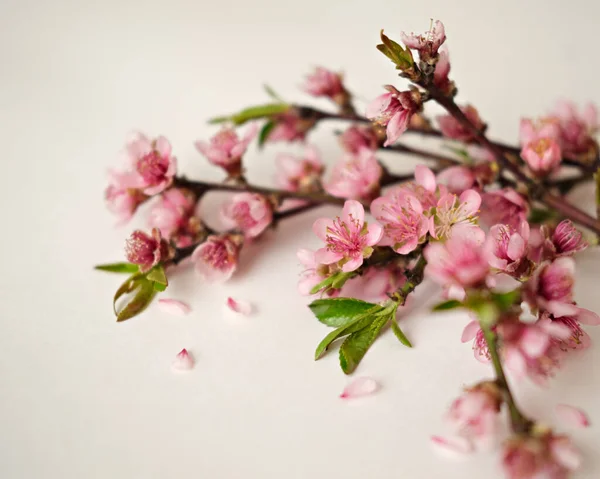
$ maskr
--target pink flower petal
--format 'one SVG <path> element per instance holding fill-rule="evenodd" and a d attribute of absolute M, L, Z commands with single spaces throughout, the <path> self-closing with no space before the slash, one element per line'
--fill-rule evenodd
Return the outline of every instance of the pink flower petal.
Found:
<path fill-rule="evenodd" d="M 434 174 L 431 169 L 423 165 L 417 165 L 415 169 L 415 178 L 417 183 L 422 186 L 428 191 L 435 192 L 436 188 L 436 179 Z"/>
<path fill-rule="evenodd" d="M 194 361 L 192 357 L 184 347 L 177 355 L 172 365 L 172 368 L 177 371 L 186 371 L 192 369 L 194 366 Z"/>
<path fill-rule="evenodd" d="M 184 315 L 188 314 L 191 310 L 190 306 L 182 301 L 171 299 L 159 299 L 158 304 L 161 310 L 166 313 L 174 315 Z"/>
<path fill-rule="evenodd" d="M 435 450 L 444 456 L 453 458 L 462 457 L 473 452 L 474 449 L 472 444 L 465 438 L 457 436 L 451 437 L 431 436 L 431 443 Z"/>
<path fill-rule="evenodd" d="M 241 300 L 236 300 L 228 296 L 226 304 L 228 308 L 235 312 L 246 316 L 252 313 L 252 306 L 249 302 Z"/>
<path fill-rule="evenodd" d="M 480 328 L 479 322 L 475 320 L 467 324 L 464 329 L 461 338 L 461 342 L 465 343 L 471 340 L 475 339 L 476 335 Z"/>
<path fill-rule="evenodd" d="M 340 398 L 345 399 L 351 399 L 371 395 L 379 389 L 379 384 L 373 378 L 367 377 L 358 377 L 347 385 L 344 389 L 342 393 L 340 394 Z"/>
<path fill-rule="evenodd" d="M 581 456 L 579 452 L 569 440 L 557 440 L 551 446 L 551 452 L 556 461 L 560 463 L 564 467 L 570 470 L 577 470 L 581 465 Z"/>
<path fill-rule="evenodd" d="M 590 422 L 588 417 L 586 413 L 580 409 L 576 407 L 570 405 L 564 404 L 560 404 L 556 406 L 555 411 L 559 419 L 565 426 L 569 426 L 581 428 L 585 428 L 590 426 Z"/>

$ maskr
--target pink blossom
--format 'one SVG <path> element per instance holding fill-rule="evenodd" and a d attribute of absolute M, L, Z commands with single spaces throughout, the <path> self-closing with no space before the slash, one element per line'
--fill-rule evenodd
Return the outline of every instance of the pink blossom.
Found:
<path fill-rule="evenodd" d="M 563 102 L 558 103 L 551 120 L 557 121 L 560 129 L 560 142 L 565 154 L 568 158 L 575 159 L 582 155 L 586 156 L 597 153 L 597 144 L 594 139 L 594 135 L 598 132 L 599 126 L 597 108 L 592 104 L 587 104 L 582 113 L 580 113 L 572 102 Z"/>
<path fill-rule="evenodd" d="M 223 207 L 221 211 L 221 217 L 223 225 L 228 228 L 235 228 L 243 232 L 247 238 L 253 238 L 259 235 L 271 224 L 273 217 L 273 209 L 271 204 L 264 196 L 254 193 L 245 192 L 234 195 Z"/>
<path fill-rule="evenodd" d="M 517 231 L 506 225 L 500 224 L 493 226 L 488 237 L 488 246 L 490 251 L 489 264 L 494 268 L 513 276 L 518 277 L 525 273 L 529 265 L 527 261 L 528 248 L 528 244 L 530 232 L 529 225 L 526 221 L 522 221 Z"/>
<path fill-rule="evenodd" d="M 341 290 L 340 295 L 344 297 L 349 297 L 371 302 L 379 302 L 388 299 L 388 294 L 395 291 L 405 283 L 406 279 L 402 269 L 395 266 L 391 266 L 383 268 L 369 268 L 364 274 L 351 278 L 346 282 Z"/>
<path fill-rule="evenodd" d="M 582 410 L 576 407 L 570 405 L 564 404 L 558 404 L 555 409 L 557 416 L 560 418 L 561 422 L 568 426 L 573 426 L 579 428 L 585 428 L 590 426 L 590 421 L 586 413 Z"/>
<path fill-rule="evenodd" d="M 448 413 L 447 419 L 457 433 L 478 445 L 484 447 L 491 445 L 496 435 L 498 427 L 498 416 L 502 402 L 501 392 L 495 384 L 487 382 L 465 390 L 465 393 L 453 402 Z"/>
<path fill-rule="evenodd" d="M 409 33 L 401 32 L 401 37 L 402 41 L 408 48 L 415 49 L 419 52 L 420 59 L 426 61 L 435 58 L 441 45 L 445 42 L 446 38 L 444 24 L 437 19 L 432 25 L 429 31 L 422 34 Z"/>
<path fill-rule="evenodd" d="M 186 315 L 190 313 L 191 309 L 189 305 L 181 301 L 172 299 L 166 299 L 158 299 L 158 305 L 163 312 L 174 315 Z"/>
<path fill-rule="evenodd" d="M 380 387 L 376 380 L 372 378 L 368 377 L 359 377 L 354 379 L 345 387 L 343 391 L 340 395 L 340 398 L 345 399 L 352 399 L 367 396 L 372 394 L 376 392 Z"/>
<path fill-rule="evenodd" d="M 567 338 L 555 340 L 556 345 L 564 352 L 571 350 L 580 350 L 587 349 L 591 344 L 591 338 L 581 327 L 581 323 L 576 317 L 564 316 L 556 318 L 552 318 L 548 312 L 544 312 L 542 317 L 545 321 L 550 320 L 558 324 L 565 326 L 569 331 L 569 335 Z"/>
<path fill-rule="evenodd" d="M 212 137 L 209 142 L 199 141 L 195 143 L 196 149 L 206 157 L 210 163 L 223 168 L 230 176 L 239 176 L 241 173 L 241 159 L 249 144 L 257 134 L 257 125 L 253 124 L 248 130 L 241 140 L 233 128 L 226 127 Z"/>
<path fill-rule="evenodd" d="M 556 435 L 549 431 L 545 434 L 531 435 L 518 435 L 508 440 L 503 447 L 502 456 L 502 465 L 507 479 L 531 479 L 535 478 L 554 479 L 566 479 L 574 471 L 580 467 L 581 459 L 579 453 L 573 445 L 570 439 L 564 435 Z"/>
<path fill-rule="evenodd" d="M 438 60 L 435 67 L 433 79 L 436 87 L 445 92 L 449 90 L 451 83 L 449 79 L 450 66 L 449 55 L 447 48 L 443 47 L 439 52 Z"/>
<path fill-rule="evenodd" d="M 441 132 L 445 137 L 465 142 L 473 141 L 474 135 L 457 120 L 452 115 L 448 114 L 446 115 L 442 115 L 437 117 Z M 460 108 L 467 118 L 477 130 L 483 130 L 485 126 L 479 115 L 477 110 L 472 105 L 468 105 Z"/>
<path fill-rule="evenodd" d="M 369 224 L 364 221 L 364 208 L 359 202 L 352 200 L 347 200 L 344 205 L 342 216 L 332 220 L 326 218 L 318 219 L 313 226 L 314 233 L 325 242 L 325 246 L 316 252 L 315 257 L 318 263 L 329 265 L 335 263 L 340 266 L 342 271 L 347 272 L 354 271 L 362 265 L 364 258 L 368 258 L 373 253 L 373 246 L 377 244 L 383 235 L 383 228 L 377 224 Z"/>
<path fill-rule="evenodd" d="M 582 233 L 576 228 L 570 220 L 562 220 L 557 226 L 547 242 L 547 245 L 556 256 L 570 256 L 587 248 L 589 244 L 583 237 Z"/>
<path fill-rule="evenodd" d="M 220 235 L 222 236 L 211 235 L 201 244 L 195 249 L 191 257 L 193 263 L 197 272 L 206 279 L 210 281 L 224 281 L 230 278 L 236 269 L 238 262 L 239 251 L 241 244 L 238 237 L 231 235 Z"/>
<path fill-rule="evenodd" d="M 526 220 L 529 212 L 529 207 L 524 197 L 511 188 L 505 188 L 505 189 L 487 192 L 483 193 L 480 213 L 479 218 L 481 222 L 488 226 L 496 224 L 505 224 L 517 230 L 522 221 Z"/>
<path fill-rule="evenodd" d="M 458 165 L 443 169 L 437 176 L 437 183 L 440 184 L 445 185 L 450 193 L 459 195 L 466 190 L 471 189 L 476 186 L 476 178 L 472 170 L 466 166 Z"/>
<path fill-rule="evenodd" d="M 177 354 L 175 359 L 172 365 L 172 368 L 177 371 L 188 371 L 194 367 L 194 362 L 193 358 L 185 348 Z"/>
<path fill-rule="evenodd" d="M 378 124 L 386 127 L 387 138 L 384 144 L 386 146 L 393 144 L 408 127 L 411 116 L 418 111 L 420 104 L 420 94 L 412 91 L 407 91 L 401 92 L 391 85 L 385 85 L 388 92 L 378 97 L 369 104 L 366 112 L 366 116 Z"/>
<path fill-rule="evenodd" d="M 462 287 L 468 287 L 475 286 L 484 282 L 489 272 L 489 267 L 483 245 L 484 233 L 476 227 L 471 228 L 459 228 L 445 243 L 437 242 L 429 244 L 425 249 L 424 253 L 427 264 L 425 271 L 426 276 L 442 286 L 454 285 Z"/>
<path fill-rule="evenodd" d="M 149 226 L 160 229 L 162 236 L 168 239 L 178 239 L 178 237 L 184 235 L 190 219 L 194 215 L 194 211 L 196 204 L 196 200 L 195 196 L 186 190 L 175 188 L 170 188 L 162 194 L 159 199 L 153 206 L 150 212 L 149 219 Z M 201 228 L 200 224 L 196 225 Z"/>
<path fill-rule="evenodd" d="M 153 228 L 151 236 L 140 230 L 135 230 L 127 240 L 125 249 L 127 260 L 131 263 L 138 265 L 141 273 L 147 272 L 162 261 L 167 260 L 170 254 L 168 243 L 161 237 L 160 230 Z"/>
<path fill-rule="evenodd" d="M 373 152 L 367 149 L 362 149 L 357 155 L 344 158 L 334 166 L 329 180 L 324 185 L 324 189 L 331 195 L 342 198 L 370 200 L 379 193 L 380 186 L 380 182 L 383 171 Z"/>
<path fill-rule="evenodd" d="M 339 138 L 342 148 L 343 148 L 350 153 L 357 154 L 361 149 L 366 148 L 370 150 L 377 150 L 379 143 L 379 139 L 376 133 L 371 126 L 351 126 L 342 133 Z"/>
<path fill-rule="evenodd" d="M 313 73 L 307 76 L 303 89 L 308 93 L 316 97 L 323 96 L 329 97 L 335 101 L 340 99 L 341 96 L 347 96 L 347 94 L 342 83 L 342 79 L 341 75 L 322 67 L 317 67 Z"/>
<path fill-rule="evenodd" d="M 270 142 L 284 141 L 288 142 L 299 141 L 303 141 L 307 133 L 315 124 L 315 120 L 310 118 L 302 118 L 296 109 L 291 109 L 291 110 L 275 116 L 273 120 L 276 124 L 268 135 L 267 140 Z"/>
<path fill-rule="evenodd" d="M 558 142 L 554 140 L 546 138 L 542 138 L 527 144 L 521 151 L 521 156 L 528 166 L 536 175 L 543 176 L 547 175 L 558 169 L 562 160 L 562 153 Z"/>
<path fill-rule="evenodd" d="M 382 196 L 373 201 L 371 205 L 371 211 L 373 215 L 383 226 L 383 238 L 380 245 L 391 245 L 398 254 L 408 254 L 425 241 L 429 228 L 430 220 L 424 215 L 422 205 L 416 197 L 409 193 L 398 191 L 391 196 Z"/>
<path fill-rule="evenodd" d="M 123 224 L 130 220 L 140 204 L 141 204 L 148 198 L 138 189 L 130 187 L 131 184 L 135 184 L 135 179 L 132 179 L 132 174 L 113 171 L 109 171 L 110 183 L 105 192 L 105 198 L 108 209 L 119 218 L 119 224 Z"/>
<path fill-rule="evenodd" d="M 324 166 L 320 159 L 320 156 L 316 147 L 308 146 L 302 158 L 298 158 L 288 154 L 279 154 L 276 159 L 277 171 L 276 182 L 279 187 L 288 191 L 314 191 L 319 188 L 322 174 L 324 170 Z"/>
<path fill-rule="evenodd" d="M 172 154 L 172 150 L 171 145 L 165 137 L 160 136 L 154 140 L 150 140 L 144 135 L 140 133 L 136 133 L 129 140 L 126 147 L 129 158 L 137 177 L 136 178 L 135 186 L 143 190 L 146 195 L 154 195 L 159 193 L 171 185 L 174 176 L 176 172 L 176 159 Z"/>
<path fill-rule="evenodd" d="M 305 249 L 300 249 L 297 253 L 297 257 L 301 263 L 305 268 L 301 274 L 301 278 L 298 284 L 298 290 L 301 295 L 307 296 L 311 294 L 312 288 L 334 273 L 338 268 L 334 265 L 326 265 L 318 263 L 315 258 L 315 252 Z M 332 293 L 337 294 L 338 290 Z"/>
<path fill-rule="evenodd" d="M 481 202 L 481 196 L 474 190 L 465 190 L 458 198 L 455 194 L 448 193 L 444 195 L 438 200 L 433 220 L 430 224 L 430 232 L 434 238 L 442 239 L 450 236 L 453 228 L 460 226 L 474 226 Z"/>
<path fill-rule="evenodd" d="M 560 136 L 560 128 L 557 121 L 540 121 L 536 123 L 529 119 L 521 119 L 519 134 L 521 145 L 524 147 L 530 143 L 543 139 L 559 140 Z"/>

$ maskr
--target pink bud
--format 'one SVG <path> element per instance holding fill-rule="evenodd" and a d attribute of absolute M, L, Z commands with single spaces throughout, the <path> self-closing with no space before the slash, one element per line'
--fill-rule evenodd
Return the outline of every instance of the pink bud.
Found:
<path fill-rule="evenodd" d="M 269 201 L 263 196 L 259 194 L 245 192 L 234 195 L 228 202 L 223 205 L 221 212 L 221 219 L 224 226 L 228 228 L 234 228 L 243 232 L 247 238 L 253 238 L 259 235 L 271 224 L 273 217 L 273 208 Z"/>
<path fill-rule="evenodd" d="M 371 150 L 376 150 L 379 144 L 379 139 L 371 126 L 352 126 L 347 129 L 344 132 L 339 138 L 341 144 L 344 149 L 350 153 L 357 154 L 361 149 L 365 148 Z"/>
<path fill-rule="evenodd" d="M 383 173 L 381 166 L 376 159 L 373 152 L 367 149 L 363 149 L 355 156 L 350 156 L 342 159 L 334 166 L 329 180 L 325 182 L 324 188 L 330 195 L 342 198 L 370 200 L 379 193 L 381 177 Z"/>
<path fill-rule="evenodd" d="M 554 140 L 547 138 L 541 138 L 526 145 L 521 152 L 521 156 L 533 172 L 539 176 L 545 176 L 557 169 L 562 161 L 562 153 L 559 144 Z"/>
<path fill-rule="evenodd" d="M 366 117 L 383 126 L 387 126 L 386 131 L 387 139 L 383 145 L 386 146 L 393 144 L 408 127 L 412 115 L 417 112 L 420 106 L 420 95 L 412 91 L 407 91 L 401 92 L 391 85 L 386 85 L 388 92 L 378 97 L 367 106 Z"/>
<path fill-rule="evenodd" d="M 314 96 L 325 96 L 335 100 L 338 97 L 345 92 L 342 82 L 341 75 L 322 67 L 317 67 L 313 73 L 307 76 L 303 89 L 308 93 Z"/>
<path fill-rule="evenodd" d="M 291 110 L 278 115 L 274 118 L 275 126 L 269 134 L 267 138 L 268 142 L 284 141 L 288 142 L 304 140 L 307 132 L 314 126 L 316 122 L 314 119 L 306 118 L 302 118 L 295 109 L 291 109 Z"/>
<path fill-rule="evenodd" d="M 288 154 L 279 154 L 276 159 L 277 171 L 276 182 L 278 186 L 288 191 L 314 191 L 320 189 L 320 183 L 324 168 L 317 149 L 313 147 L 307 147 L 304 155 L 301 159 Z"/>
<path fill-rule="evenodd" d="M 469 129 L 465 128 L 454 116 L 448 114 L 436 117 L 442 133 L 445 137 L 465 142 L 473 141 L 474 136 Z M 460 108 L 462 111 L 477 130 L 483 130 L 485 125 L 481 119 L 476 109 L 471 104 Z"/>
<path fill-rule="evenodd" d="M 226 127 L 211 138 L 209 143 L 201 141 L 197 141 L 195 145 L 198 151 L 204 155 L 212 164 L 222 167 L 230 176 L 237 176 L 241 174 L 241 159 L 249 144 L 257 134 L 257 125 L 253 124 L 248 130 L 241 140 L 232 128 Z"/>
<path fill-rule="evenodd" d="M 588 247 L 588 242 L 584 240 L 581 232 L 577 229 L 574 226 L 570 220 L 563 220 L 558 225 L 552 234 L 551 241 L 558 256 L 564 256 L 571 255 Z"/>

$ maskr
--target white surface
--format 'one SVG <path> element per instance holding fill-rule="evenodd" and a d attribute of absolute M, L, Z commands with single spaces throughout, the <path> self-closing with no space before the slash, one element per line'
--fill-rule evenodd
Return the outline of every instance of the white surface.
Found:
<path fill-rule="evenodd" d="M 476 103 L 495 137 L 515 141 L 519 114 L 541 114 L 560 95 L 600 102 L 596 53 L 599 2 L 551 0 L 386 2 L 326 1 L 56 1 L 2 0 L 0 7 L 0 134 L 2 141 L 2 273 L 0 285 L 0 478 L 171 478 L 179 476 L 206 478 L 462 478 L 499 477 L 496 455 L 481 455 L 455 465 L 433 456 L 427 437 L 444 431 L 441 416 L 462 387 L 492 373 L 473 359 L 469 346 L 458 342 L 466 318 L 418 313 L 403 323 L 416 348 L 406 350 L 388 333 L 375 344 L 358 371 L 377 378 L 384 385 L 378 395 L 349 404 L 336 397 L 347 382 L 333 353 L 318 363 L 311 360 L 315 345 L 329 330 L 315 321 L 294 289 L 299 271 L 294 253 L 299 246 L 317 246 L 308 226 L 324 211 L 283 223 L 278 232 L 244 252 L 240 273 L 225 286 L 204 285 L 189 271 L 175 278 L 166 296 L 186 300 L 195 308 L 188 318 L 170 317 L 154 307 L 137 319 L 116 325 L 111 310 L 111 297 L 121 278 L 91 271 L 92 264 L 121 259 L 124 238 L 133 226 L 116 231 L 102 201 L 106 167 L 118 165 L 118 151 L 131 127 L 171 138 L 184 171 L 196 177 L 221 178 L 193 149 L 192 142 L 213 132 L 204 122 L 208 117 L 265 100 L 261 85 L 267 81 L 289 100 L 304 98 L 295 88 L 313 64 L 345 69 L 350 88 L 366 100 L 379 93 L 381 84 L 397 81 L 391 64 L 374 49 L 380 27 L 396 37 L 401 29 L 423 31 L 432 17 L 444 20 L 461 101 Z M 556 402 L 576 404 L 589 412 L 594 428 L 572 434 L 586 456 L 581 478 L 600 477 L 600 409 L 597 398 L 600 391 L 599 346 L 572 360 L 547 391 L 519 384 L 518 397 L 533 416 L 551 421 Z M 583 306 L 600 310 L 597 282 L 600 252 L 582 254 L 577 298 Z M 287 149 L 284 144 L 249 156 L 250 178 L 269 185 L 275 153 Z M 254 317 L 231 320 L 222 315 L 223 302 L 228 295 L 252 300 L 260 310 Z M 170 373 L 171 360 L 183 346 L 196 355 L 196 368 L 185 376 Z M 328 126 L 311 136 L 331 161 L 339 154 Z M 599 345 L 600 331 L 589 331 Z"/>

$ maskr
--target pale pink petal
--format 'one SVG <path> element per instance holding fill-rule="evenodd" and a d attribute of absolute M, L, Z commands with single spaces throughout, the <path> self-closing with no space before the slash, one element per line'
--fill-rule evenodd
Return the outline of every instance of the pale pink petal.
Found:
<path fill-rule="evenodd" d="M 570 316 L 577 315 L 580 310 L 577 306 L 571 303 L 566 303 L 559 301 L 555 301 L 553 300 L 546 303 L 546 309 L 556 317 Z"/>
<path fill-rule="evenodd" d="M 315 256 L 315 252 L 307 249 L 299 249 L 297 252 L 297 257 L 304 266 L 308 268 L 314 268 L 316 265 Z"/>
<path fill-rule="evenodd" d="M 359 222 L 362 225 L 364 221 L 364 209 L 363 205 L 359 202 L 355 200 L 347 200 L 344 205 L 342 213 L 342 220 L 349 226 L 355 221 Z"/>
<path fill-rule="evenodd" d="M 321 240 L 326 241 L 329 229 L 333 229 L 334 225 L 332 220 L 328 218 L 320 218 L 315 221 L 312 228 L 316 236 Z"/>
<path fill-rule="evenodd" d="M 367 226 L 367 232 L 365 238 L 368 246 L 373 246 L 379 242 L 383 235 L 383 227 L 376 223 L 372 223 Z"/>
<path fill-rule="evenodd" d="M 577 315 L 577 319 L 582 323 L 588 325 L 600 325 L 600 316 L 594 312 L 584 308 L 578 308 Z"/>
<path fill-rule="evenodd" d="M 192 369 L 194 365 L 194 361 L 192 357 L 184 347 L 177 355 L 172 365 L 172 369 L 179 371 L 186 371 Z"/>
<path fill-rule="evenodd" d="M 317 250 L 315 254 L 315 259 L 316 263 L 321 264 L 330 264 L 335 263 L 343 258 L 343 254 L 334 252 L 326 249 L 327 248 L 322 248 Z"/>
<path fill-rule="evenodd" d="M 252 306 L 249 302 L 242 300 L 236 300 L 228 296 L 226 304 L 228 308 L 235 312 L 246 316 L 252 313 Z"/>
<path fill-rule="evenodd" d="M 375 393 L 379 388 L 379 384 L 373 378 L 367 377 L 358 377 L 348 384 L 340 395 L 340 398 L 345 399 L 351 399 L 365 396 Z"/>
<path fill-rule="evenodd" d="M 474 190 L 470 189 L 463 192 L 459 197 L 461 205 L 461 210 L 465 213 L 471 216 L 475 215 L 478 211 L 481 204 L 481 196 Z"/>
<path fill-rule="evenodd" d="M 507 249 L 507 256 L 513 260 L 518 260 L 522 258 L 524 253 L 526 244 L 524 239 L 518 234 L 514 234 L 510 237 Z"/>
<path fill-rule="evenodd" d="M 406 131 L 410 119 L 411 113 L 409 110 L 402 110 L 393 115 L 391 119 L 386 128 L 386 134 L 387 138 L 383 146 L 388 146 L 396 142 L 401 135 Z"/>
<path fill-rule="evenodd" d="M 431 444 L 437 452 L 447 457 L 455 458 L 467 455 L 473 452 L 474 448 L 470 441 L 465 438 L 457 436 L 451 437 L 431 436 Z"/>
<path fill-rule="evenodd" d="M 342 265 L 342 271 L 345 272 L 350 272 L 355 270 L 360 267 L 363 263 L 363 259 L 362 255 L 348 259 L 350 260 Z"/>
<path fill-rule="evenodd" d="M 510 370 L 518 377 L 522 377 L 526 374 L 527 370 L 527 364 L 525 359 L 521 353 L 515 348 L 507 348 L 507 351 L 505 353 L 505 363 Z"/>
<path fill-rule="evenodd" d="M 382 112 L 387 109 L 393 96 L 393 93 L 386 93 L 379 96 L 372 101 L 367 107 L 366 114 L 367 118 L 372 119 L 376 118 L 381 115 Z"/>
<path fill-rule="evenodd" d="M 428 191 L 435 192 L 436 188 L 436 179 L 434 174 L 431 169 L 423 165 L 417 165 L 415 169 L 415 178 L 417 183 L 422 186 Z"/>
<path fill-rule="evenodd" d="M 570 405 L 564 404 L 560 404 L 556 406 L 555 411 L 557 415 L 560 420 L 565 426 L 569 426 L 581 428 L 585 428 L 591 425 L 588 417 L 586 413 L 580 409 L 576 407 Z"/>
<path fill-rule="evenodd" d="M 527 328 L 523 334 L 519 344 L 522 350 L 531 358 L 538 358 L 546 352 L 550 341 L 550 338 L 547 333 L 536 328 Z"/>
<path fill-rule="evenodd" d="M 162 157 L 166 157 L 170 156 L 172 148 L 170 142 L 163 136 L 159 136 L 156 140 L 155 147 L 156 149 Z"/>
<path fill-rule="evenodd" d="M 581 456 L 579 452 L 569 440 L 556 440 L 551 445 L 551 452 L 556 461 L 569 470 L 577 470 L 581 464 Z"/>
<path fill-rule="evenodd" d="M 475 320 L 467 324 L 463 330 L 461 338 L 461 342 L 465 343 L 474 339 L 476 335 L 480 328 L 479 322 Z"/>
<path fill-rule="evenodd" d="M 174 315 L 184 315 L 188 314 L 191 310 L 189 305 L 181 301 L 173 299 L 159 299 L 158 304 L 161 310 L 166 313 Z"/>

